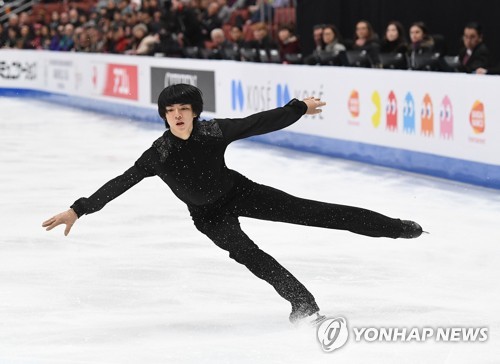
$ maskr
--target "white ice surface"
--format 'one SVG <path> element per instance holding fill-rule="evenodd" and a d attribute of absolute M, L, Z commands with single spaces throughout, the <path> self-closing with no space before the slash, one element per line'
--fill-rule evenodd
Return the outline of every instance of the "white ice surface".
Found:
<path fill-rule="evenodd" d="M 266 283 L 254 277 L 194 228 L 186 208 L 158 178 L 148 178 L 98 212 L 78 220 L 68 238 L 63 236 L 63 226 L 46 233 L 41 226 L 42 221 L 66 209 L 77 197 L 88 196 L 105 182 L 126 170 L 162 132 L 162 128 L 24 99 L 0 98 L 0 364 L 72 363 L 368 363 L 500 363 L 500 254 L 500 193 L 496 191 L 361 164 L 245 142 L 232 144 L 226 155 L 228 165 L 252 179 L 307 198 L 365 207 L 391 216 L 416 220 L 432 234 L 413 240 L 374 239 L 345 232 L 245 219 L 241 219 L 243 228 L 263 250 L 267 251 L 299 278 L 315 296 L 324 314 L 346 317 L 350 326 L 405 327 L 489 326 L 489 340 L 484 343 L 356 343 L 352 338 L 344 348 L 327 355 L 320 350 L 313 328 L 295 328 L 288 323 L 289 305 Z"/>

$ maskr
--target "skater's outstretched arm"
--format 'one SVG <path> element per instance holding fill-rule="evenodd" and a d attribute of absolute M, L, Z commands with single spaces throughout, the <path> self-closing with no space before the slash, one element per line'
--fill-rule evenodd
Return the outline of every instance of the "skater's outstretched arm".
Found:
<path fill-rule="evenodd" d="M 55 216 L 45 221 L 42 225 L 48 231 L 61 224 L 65 224 L 66 228 L 64 234 L 68 235 L 73 225 L 78 218 L 85 214 L 89 214 L 100 210 L 109 202 L 119 196 L 145 178 L 156 175 L 153 166 L 158 156 L 157 152 L 153 148 L 149 148 L 135 163 L 135 164 L 121 175 L 114 178 L 106 183 L 88 198 L 80 198 L 72 205 L 70 209 Z"/>
<path fill-rule="evenodd" d="M 321 113 L 321 107 L 327 104 L 316 97 L 309 97 L 301 101 L 294 99 L 284 106 L 274 109 L 254 114 L 244 118 L 226 119 L 216 119 L 219 125 L 225 138 L 229 143 L 235 140 L 241 139 L 255 135 L 259 135 L 279 130 L 288 127 L 301 118 L 305 114 L 311 115 Z"/>

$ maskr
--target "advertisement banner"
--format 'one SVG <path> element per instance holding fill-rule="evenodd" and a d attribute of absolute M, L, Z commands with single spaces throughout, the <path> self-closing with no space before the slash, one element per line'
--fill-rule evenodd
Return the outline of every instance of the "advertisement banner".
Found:
<path fill-rule="evenodd" d="M 215 71 L 193 70 L 170 68 L 151 67 L 151 103 L 156 104 L 160 93 L 165 87 L 173 84 L 184 83 L 199 87 L 203 94 L 204 104 L 204 111 L 215 113 L 216 109 Z"/>

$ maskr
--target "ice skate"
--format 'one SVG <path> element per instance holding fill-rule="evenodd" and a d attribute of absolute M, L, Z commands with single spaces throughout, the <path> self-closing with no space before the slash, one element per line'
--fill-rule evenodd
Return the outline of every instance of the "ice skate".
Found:
<path fill-rule="evenodd" d="M 320 318 L 325 318 L 319 312 L 319 307 L 315 304 L 305 303 L 297 305 L 292 305 L 292 311 L 290 314 L 289 319 L 292 324 L 299 324 L 305 322 L 312 324 L 310 325 L 315 325 L 315 321 L 320 320 L 317 322 L 321 322 Z"/>
<path fill-rule="evenodd" d="M 407 220 L 402 220 L 403 230 L 400 236 L 400 238 L 409 239 L 411 239 L 419 237 L 423 232 L 422 227 L 417 223 L 413 221 Z"/>

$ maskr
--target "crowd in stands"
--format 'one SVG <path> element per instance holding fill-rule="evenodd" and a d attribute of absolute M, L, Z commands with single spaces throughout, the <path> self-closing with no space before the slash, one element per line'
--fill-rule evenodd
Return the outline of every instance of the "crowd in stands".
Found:
<path fill-rule="evenodd" d="M 407 32 L 399 21 L 391 21 L 383 34 L 380 38 L 367 20 L 361 20 L 356 25 L 352 39 L 343 38 L 335 24 L 316 25 L 310 34 L 316 46 L 311 54 L 302 55 L 300 39 L 294 34 L 295 17 L 293 0 L 100 0 L 85 11 L 70 2 L 67 11 L 47 13 L 39 12 L 34 16 L 27 13 L 11 14 L 6 24 L 0 24 L 0 48 L 39 49 L 57 51 L 91 52 L 192 58 L 317 65 L 346 66 L 467 72 L 481 74 L 500 74 L 500 67 L 491 65 L 489 52 L 484 42 L 481 24 L 472 22 L 465 25 L 462 38 L 462 48 L 457 56 L 447 56 L 446 43 L 442 36 L 430 33 L 423 21 L 411 24 Z M 290 10 L 288 18 L 276 18 L 277 12 L 282 14 Z"/>

